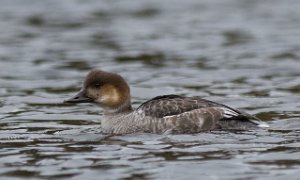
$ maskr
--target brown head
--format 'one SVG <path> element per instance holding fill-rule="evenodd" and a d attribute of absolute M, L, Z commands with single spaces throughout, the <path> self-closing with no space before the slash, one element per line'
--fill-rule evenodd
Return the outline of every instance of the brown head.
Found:
<path fill-rule="evenodd" d="M 73 97 L 64 102 L 71 103 L 85 103 L 89 102 L 94 103 L 111 112 L 119 112 L 128 111 L 132 110 L 130 100 L 130 90 L 128 85 L 124 79 L 120 75 L 99 70 L 92 70 L 87 76 L 84 82 L 82 89 Z"/>

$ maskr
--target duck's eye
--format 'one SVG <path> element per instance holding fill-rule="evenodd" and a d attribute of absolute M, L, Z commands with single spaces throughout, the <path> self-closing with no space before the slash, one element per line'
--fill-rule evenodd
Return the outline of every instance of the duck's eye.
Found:
<path fill-rule="evenodd" d="M 95 85 L 94 83 L 94 87 L 98 88 L 102 85 L 100 83 L 96 83 Z"/>

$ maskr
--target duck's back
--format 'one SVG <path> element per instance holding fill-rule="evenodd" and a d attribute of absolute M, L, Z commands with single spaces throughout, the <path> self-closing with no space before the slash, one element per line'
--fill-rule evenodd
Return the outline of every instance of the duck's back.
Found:
<path fill-rule="evenodd" d="M 222 104 L 217 103 L 210 101 L 197 97 L 186 97 L 175 95 L 165 95 L 156 97 L 144 103 L 137 108 L 137 112 L 142 113 L 147 121 L 149 131 L 156 133 L 161 133 L 165 131 L 170 130 L 174 133 L 193 133 L 207 130 L 222 129 L 249 129 L 257 127 L 259 124 L 258 119 L 250 115 Z"/>

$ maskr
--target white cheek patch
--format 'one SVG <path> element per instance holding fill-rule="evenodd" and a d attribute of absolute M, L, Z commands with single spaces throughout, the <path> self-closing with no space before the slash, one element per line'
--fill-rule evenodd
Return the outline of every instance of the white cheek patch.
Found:
<path fill-rule="evenodd" d="M 109 99 L 113 102 L 119 102 L 120 98 L 120 96 L 116 89 L 114 87 L 111 92 L 110 97 L 112 99 Z"/>
<path fill-rule="evenodd" d="M 101 96 L 97 97 L 96 102 L 106 105 L 115 103 L 119 101 L 119 96 L 115 93 L 111 93 L 109 94 L 105 94 Z"/>
<path fill-rule="evenodd" d="M 97 97 L 96 102 L 103 103 L 108 102 L 106 101 L 110 98 L 109 97 L 108 95 L 102 95 L 104 96 Z"/>
<path fill-rule="evenodd" d="M 94 99 L 94 102 L 101 104 L 105 106 L 114 106 L 119 103 L 121 99 L 120 100 L 120 95 L 118 91 L 112 86 L 107 85 L 105 86 L 104 86 L 100 89 L 94 89 L 92 88 L 87 90 L 88 95 Z"/>

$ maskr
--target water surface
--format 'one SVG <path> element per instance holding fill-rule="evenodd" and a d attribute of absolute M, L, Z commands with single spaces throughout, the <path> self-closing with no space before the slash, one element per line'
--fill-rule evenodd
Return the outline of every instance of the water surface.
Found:
<path fill-rule="evenodd" d="M 158 179 L 195 179 L 200 177 L 204 179 L 298 179 L 300 172 L 300 71 L 300 33 L 300 2 L 296 0 L 272 0 L 260 1 L 238 0 L 189 0 L 185 1 L 157 0 L 146 1 L 134 0 L 113 1 L 81 0 L 62 1 L 58 0 L 1 0 L 0 15 L 0 179 L 7 179 Z M 100 132 L 102 110 L 92 105 L 66 105 L 61 102 L 78 91 L 85 75 L 94 68 L 121 73 L 131 85 L 133 107 L 137 107 L 142 102 L 157 95 L 168 94 L 176 94 L 202 97 L 242 109 L 268 122 L 271 126 L 270 130 L 241 131 L 233 132 L 217 131 L 188 135 L 163 135 L 141 134 L 118 136 L 107 136 Z"/>

